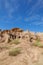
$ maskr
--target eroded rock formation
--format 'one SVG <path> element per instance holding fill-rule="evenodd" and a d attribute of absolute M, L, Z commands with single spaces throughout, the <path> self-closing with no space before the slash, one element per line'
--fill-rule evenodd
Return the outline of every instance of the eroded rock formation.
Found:
<path fill-rule="evenodd" d="M 24 39 L 27 40 L 32 43 L 36 43 L 34 42 L 38 39 L 43 42 L 43 33 L 37 33 L 29 31 L 24 31 L 18 28 L 14 28 L 10 30 L 6 30 L 0 31 L 0 42 L 5 41 L 8 42 L 9 38 L 10 40 L 18 38 L 20 39 Z M 8 41 L 6 41 L 6 40 L 7 40 Z"/>

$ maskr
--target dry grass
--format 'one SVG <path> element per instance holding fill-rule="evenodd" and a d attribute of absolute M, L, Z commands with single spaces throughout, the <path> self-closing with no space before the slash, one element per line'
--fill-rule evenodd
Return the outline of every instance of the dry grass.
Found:
<path fill-rule="evenodd" d="M 18 48 L 15 48 L 10 51 L 9 50 L 9 55 L 12 56 L 16 56 L 21 53 L 21 48 L 17 47 Z"/>
<path fill-rule="evenodd" d="M 0 49 L 9 49 L 9 46 L 0 46 Z"/>
<path fill-rule="evenodd" d="M 14 39 L 16 40 L 13 40 L 9 43 L 12 44 L 16 44 L 16 45 L 20 43 L 19 39 Z"/>
<path fill-rule="evenodd" d="M 34 43 L 34 46 L 37 46 L 42 48 L 43 46 L 43 44 L 41 44 L 40 40 L 36 40 L 36 43 Z"/>

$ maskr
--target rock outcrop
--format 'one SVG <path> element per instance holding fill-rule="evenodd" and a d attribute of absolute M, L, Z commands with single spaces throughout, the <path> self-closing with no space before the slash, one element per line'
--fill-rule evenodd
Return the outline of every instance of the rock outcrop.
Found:
<path fill-rule="evenodd" d="M 36 33 L 34 32 L 21 30 L 20 28 L 14 28 L 10 30 L 6 30 L 0 31 L 0 41 L 6 40 L 5 41 L 7 40 L 7 42 L 10 38 L 10 40 L 18 38 L 21 39 L 28 40 L 28 42 L 35 43 L 38 38 L 42 43 L 43 41 L 43 33 Z M 5 34 L 6 34 L 6 35 L 5 36 Z M 7 36 L 8 36 L 8 37 L 7 38 Z"/>

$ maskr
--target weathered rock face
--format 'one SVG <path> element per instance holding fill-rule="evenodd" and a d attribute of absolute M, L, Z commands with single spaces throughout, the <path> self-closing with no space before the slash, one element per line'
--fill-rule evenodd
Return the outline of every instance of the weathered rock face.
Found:
<path fill-rule="evenodd" d="M 13 39 L 20 38 L 21 38 L 22 35 L 20 34 L 24 31 L 18 28 L 14 28 L 10 30 L 4 30 L 0 32 L 0 40 L 7 40 L 5 38 Z M 8 38 L 8 36 L 9 36 L 9 37 Z"/>
<path fill-rule="evenodd" d="M 34 32 L 30 32 L 30 37 L 34 39 L 35 40 L 36 40 L 36 36 Z"/>
<path fill-rule="evenodd" d="M 6 34 L 5 33 L 7 34 L 10 33 L 10 30 L 4 30 L 0 33 L 2 34 Z"/>
<path fill-rule="evenodd" d="M 18 28 L 14 28 L 10 30 L 5 30 L 0 32 L 0 41 L 1 39 L 5 39 L 6 40 L 5 37 L 7 37 L 7 40 L 9 38 L 9 39 L 16 39 L 16 38 L 19 38 L 20 39 L 28 40 L 29 42 L 31 42 L 31 43 L 35 43 L 36 40 L 39 39 L 40 41 L 43 41 L 43 33 L 34 33 L 34 32 L 30 32 L 30 31 L 24 31 Z M 6 34 L 6 35 L 5 35 Z M 7 37 L 8 36 L 8 37 Z"/>
<path fill-rule="evenodd" d="M 14 32 L 22 32 L 24 31 L 19 28 L 14 28 L 9 31 Z"/>

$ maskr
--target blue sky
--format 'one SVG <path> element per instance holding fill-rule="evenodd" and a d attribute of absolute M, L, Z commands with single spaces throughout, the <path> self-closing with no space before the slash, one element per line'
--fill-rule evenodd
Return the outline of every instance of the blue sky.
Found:
<path fill-rule="evenodd" d="M 18 27 L 25 30 L 27 29 L 28 30 L 38 32 L 43 32 L 43 0 L 0 0 L 0 28 L 3 29 L 10 29 L 16 27 Z"/>

